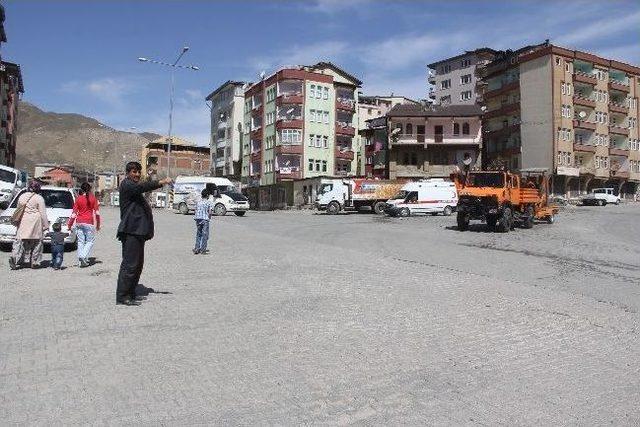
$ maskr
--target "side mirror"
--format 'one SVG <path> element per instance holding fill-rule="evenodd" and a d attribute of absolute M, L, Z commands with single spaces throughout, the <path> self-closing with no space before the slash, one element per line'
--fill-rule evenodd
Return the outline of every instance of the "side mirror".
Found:
<path fill-rule="evenodd" d="M 16 182 L 16 186 L 18 187 L 22 187 L 23 186 L 23 182 L 21 180 L 17 180 Z"/>

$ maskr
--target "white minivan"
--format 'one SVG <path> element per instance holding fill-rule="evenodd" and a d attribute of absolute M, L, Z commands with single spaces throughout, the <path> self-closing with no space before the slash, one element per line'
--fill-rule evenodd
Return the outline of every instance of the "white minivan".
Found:
<path fill-rule="evenodd" d="M 385 212 L 391 216 L 397 216 L 406 217 L 416 214 L 426 214 L 437 215 L 439 212 L 446 216 L 451 215 L 455 208 L 458 202 L 458 198 L 457 189 L 454 183 L 440 178 L 429 179 L 408 183 L 403 186 L 396 196 L 386 202 Z"/>
<path fill-rule="evenodd" d="M 186 176 L 178 176 L 175 181 L 173 191 L 173 209 L 185 215 L 195 210 L 195 204 L 202 190 L 208 185 L 215 184 L 218 193 L 211 198 L 214 203 L 214 214 L 218 216 L 224 216 L 228 212 L 232 212 L 238 216 L 243 216 L 249 209 L 250 205 L 248 200 L 245 196 L 238 192 L 233 184 L 229 179 L 220 177 Z"/>

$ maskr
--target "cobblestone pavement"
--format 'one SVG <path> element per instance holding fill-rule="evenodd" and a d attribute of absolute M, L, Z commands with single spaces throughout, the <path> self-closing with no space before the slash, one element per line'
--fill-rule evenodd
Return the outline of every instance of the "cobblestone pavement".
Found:
<path fill-rule="evenodd" d="M 455 217 L 384 218 L 368 214 L 325 216 L 308 211 L 250 212 L 244 217 L 214 218 L 210 256 L 192 256 L 193 217 L 156 211 L 157 237 L 149 243 L 142 285 L 153 290 L 141 307 L 115 306 L 115 283 L 119 262 L 119 244 L 114 238 L 117 211 L 105 209 L 105 227 L 94 250 L 98 263 L 84 270 L 74 266 L 74 252 L 66 252 L 64 271 L 24 270 L 9 272 L 6 252 L 0 253 L 0 419 L 3 425 L 99 424 L 118 425 L 275 424 L 561 425 L 638 425 L 640 421 L 640 346 L 638 341 L 640 300 L 640 206 L 568 207 L 554 225 L 538 224 L 534 229 L 494 235 L 477 226 L 465 234 L 455 230 Z"/>

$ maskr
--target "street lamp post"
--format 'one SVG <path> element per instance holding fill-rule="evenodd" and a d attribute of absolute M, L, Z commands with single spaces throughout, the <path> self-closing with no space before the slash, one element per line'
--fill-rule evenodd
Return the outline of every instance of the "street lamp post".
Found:
<path fill-rule="evenodd" d="M 169 67 L 171 68 L 171 77 L 170 100 L 169 125 L 168 136 L 167 161 L 167 177 L 170 177 L 171 167 L 170 163 L 171 161 L 172 135 L 172 126 L 174 101 L 175 81 L 175 68 L 189 69 L 195 71 L 199 70 L 199 67 L 192 65 L 186 66 L 178 65 L 178 63 L 184 54 L 189 50 L 189 46 L 184 46 L 176 60 L 172 63 L 163 62 L 143 57 L 139 57 L 138 60 L 142 62 L 148 62 Z"/>

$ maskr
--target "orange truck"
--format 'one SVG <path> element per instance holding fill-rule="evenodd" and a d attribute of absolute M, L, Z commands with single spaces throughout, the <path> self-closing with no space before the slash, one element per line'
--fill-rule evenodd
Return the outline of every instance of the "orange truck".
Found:
<path fill-rule="evenodd" d="M 544 170 L 540 169 L 526 169 L 517 174 L 505 171 L 474 171 L 455 179 L 459 197 L 457 208 L 457 222 L 459 230 L 464 231 L 468 229 L 471 220 L 482 220 L 491 229 L 503 232 L 511 231 L 517 223 L 524 228 L 532 228 L 536 220 L 543 220 L 552 224 L 558 211 L 557 207 L 549 204 L 549 179 Z"/>

